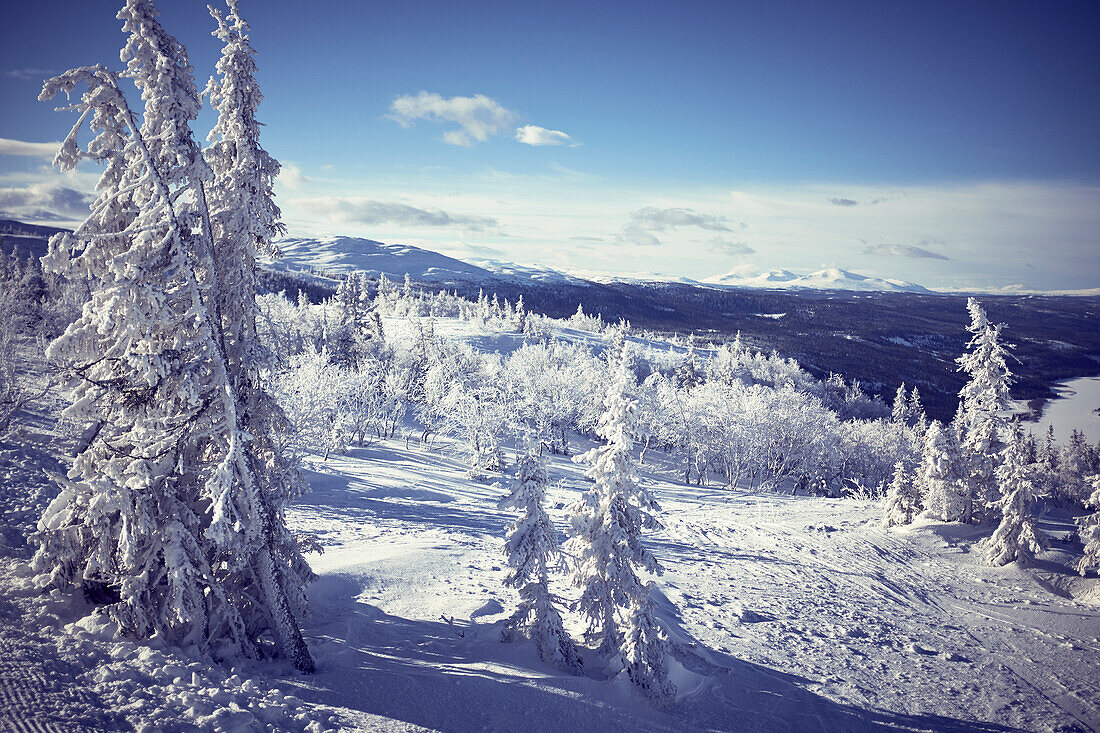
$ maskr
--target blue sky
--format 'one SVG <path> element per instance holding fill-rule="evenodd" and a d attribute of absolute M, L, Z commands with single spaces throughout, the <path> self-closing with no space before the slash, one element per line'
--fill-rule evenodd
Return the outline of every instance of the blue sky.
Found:
<path fill-rule="evenodd" d="M 944 288 L 1074 289 L 1100 286 L 1100 142 L 1096 133 L 1100 110 L 1100 6 L 1093 2 L 955 2 L 461 3 L 243 2 L 262 72 L 264 145 L 287 166 L 277 192 L 292 234 L 339 233 L 417 244 L 467 258 L 492 258 L 573 270 L 702 278 L 728 273 L 749 276 L 775 267 L 805 273 L 827 265 Z M 48 171 L 48 149 L 19 144 L 59 141 L 73 119 L 34 99 L 42 77 L 75 65 L 116 62 L 122 36 L 109 3 L 44 2 L 7 12 L 0 39 L 0 211 L 74 216 L 74 196 L 57 189 L 91 190 L 94 167 L 66 177 Z M 164 1 L 162 21 L 189 49 L 201 87 L 219 52 L 203 2 Z M 211 124 L 206 116 L 195 127 L 200 139 Z"/>

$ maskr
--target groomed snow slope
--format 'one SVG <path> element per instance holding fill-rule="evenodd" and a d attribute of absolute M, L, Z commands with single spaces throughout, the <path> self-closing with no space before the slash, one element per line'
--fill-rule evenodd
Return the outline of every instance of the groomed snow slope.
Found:
<path fill-rule="evenodd" d="M 315 465 L 310 477 L 315 493 L 294 510 L 293 523 L 319 535 L 327 553 L 312 561 L 321 576 L 313 591 L 316 615 L 310 632 L 320 663 L 319 674 L 289 682 L 296 697 L 336 708 L 353 724 L 361 712 L 442 730 L 607 730 L 611 726 L 640 730 L 1004 730 L 1087 730 L 1100 724 L 1100 622 L 1096 606 L 1067 597 L 1096 583 L 1074 579 L 1050 552 L 1037 571 L 985 568 L 971 550 L 975 529 L 929 524 L 901 534 L 880 529 L 878 503 L 745 493 L 669 484 L 662 470 L 644 472 L 664 506 L 665 529 L 652 537 L 653 547 L 668 571 L 658 582 L 662 614 L 677 646 L 681 699 L 671 710 L 654 711 L 622 684 L 602 679 L 595 659 L 586 678 L 566 676 L 540 663 L 529 644 L 500 644 L 498 622 L 514 607 L 514 597 L 502 589 L 501 535 L 511 516 L 494 508 L 501 490 L 464 479 L 465 466 L 441 451 L 407 450 L 401 442 L 385 442 Z M 551 461 L 551 515 L 560 522 L 563 509 L 586 485 L 578 467 L 559 457 Z"/>

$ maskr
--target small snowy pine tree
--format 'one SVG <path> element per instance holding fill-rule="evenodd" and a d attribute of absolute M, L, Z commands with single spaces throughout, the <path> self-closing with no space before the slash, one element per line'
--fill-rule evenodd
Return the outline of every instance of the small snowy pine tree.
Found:
<path fill-rule="evenodd" d="M 906 425 L 910 423 L 911 414 L 909 405 L 908 396 L 905 383 L 903 382 L 896 391 L 892 408 L 892 422 L 902 425 Z"/>
<path fill-rule="evenodd" d="M 568 543 L 576 562 L 574 583 L 583 590 L 575 606 L 587 620 L 589 639 L 600 639 L 599 651 L 612 657 L 608 668 L 614 672 L 626 671 L 630 679 L 658 702 L 668 699 L 674 689 L 668 679 L 665 639 L 652 610 L 649 584 L 643 584 L 636 572 L 640 570 L 659 575 L 662 569 L 642 541 L 642 530 L 660 528 L 654 514 L 660 509 L 651 494 L 636 481 L 632 455 L 636 403 L 629 394 L 632 380 L 628 367 L 629 349 L 625 349 L 615 368 L 604 401 L 605 409 L 596 432 L 606 443 L 574 459 L 589 466 L 584 475 L 596 482 L 571 509 L 571 537 Z"/>
<path fill-rule="evenodd" d="M 525 452 L 518 460 L 513 488 L 510 494 L 500 501 L 499 508 L 519 510 L 522 514 L 509 529 L 504 548 L 511 569 L 504 582 L 520 592 L 520 606 L 505 624 L 504 637 L 508 641 L 523 633 L 535 642 L 543 661 L 571 672 L 580 671 L 581 661 L 574 643 L 564 628 L 561 617 L 548 586 L 551 562 L 559 552 L 555 530 L 543 506 L 549 478 L 537 446 L 532 440 L 528 440 Z"/>
<path fill-rule="evenodd" d="M 1003 499 L 999 503 L 1001 518 L 1000 524 L 985 544 L 986 559 L 993 565 L 1000 566 L 1015 561 L 1027 564 L 1046 546 L 1043 537 L 1037 530 L 1031 514 L 1036 492 L 1034 467 L 1026 461 L 1026 444 L 1018 426 L 1012 440 L 1006 450 L 1004 459 L 996 473 Z"/>
<path fill-rule="evenodd" d="M 891 527 L 909 524 L 919 512 L 921 500 L 920 491 L 911 475 L 906 469 L 904 463 L 900 461 L 896 463 L 892 482 L 887 493 L 883 521 L 884 527 Z"/>
<path fill-rule="evenodd" d="M 1090 568 L 1100 568 L 1100 474 L 1096 474 L 1091 477 L 1091 484 L 1092 492 L 1086 503 L 1094 509 L 1093 513 L 1077 519 L 1078 529 L 1081 541 L 1084 546 L 1084 555 L 1078 563 L 1076 569 L 1083 577 Z"/>
<path fill-rule="evenodd" d="M 968 490 L 964 483 L 960 468 L 960 457 L 958 443 L 953 426 L 945 426 L 934 420 L 927 433 L 923 447 L 921 464 L 917 477 L 917 485 L 923 498 L 926 514 L 932 518 L 948 522 L 962 521 L 970 502 Z"/>

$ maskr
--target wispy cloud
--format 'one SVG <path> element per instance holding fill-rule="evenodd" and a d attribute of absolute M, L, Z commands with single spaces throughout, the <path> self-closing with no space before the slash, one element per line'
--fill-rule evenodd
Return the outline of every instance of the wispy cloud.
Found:
<path fill-rule="evenodd" d="M 322 197 L 293 199 L 289 202 L 300 210 L 346 223 L 368 225 L 392 224 L 400 226 L 421 227 L 451 227 L 473 231 L 483 231 L 496 228 L 498 224 L 496 219 L 489 217 L 454 215 L 440 209 L 421 208 L 401 203 L 380 201 L 361 197 L 331 197 Z"/>
<path fill-rule="evenodd" d="M 756 251 L 745 242 L 741 241 L 736 241 L 720 238 L 715 238 L 707 242 L 707 246 L 711 249 L 729 255 L 745 255 L 754 254 Z"/>
<path fill-rule="evenodd" d="M 829 202 L 835 206 L 848 207 L 858 206 L 858 201 L 848 198 L 830 197 Z"/>
<path fill-rule="evenodd" d="M 576 147 L 580 145 L 564 132 L 556 130 L 552 130 L 534 125 L 526 125 L 516 129 L 515 138 L 518 142 L 533 146 L 565 146 Z"/>
<path fill-rule="evenodd" d="M 88 215 L 90 205 L 95 199 L 94 195 L 77 191 L 73 189 L 54 184 L 34 184 L 24 187 L 0 188 L 0 214 L 7 218 L 29 221 L 49 221 L 72 222 L 81 220 Z"/>
<path fill-rule="evenodd" d="M 31 68 L 24 68 L 22 69 L 17 69 L 4 72 L 5 76 L 16 79 L 42 81 L 49 77 L 55 75 L 55 71 L 50 70 Z"/>
<path fill-rule="evenodd" d="M 656 246 L 661 244 L 661 240 L 642 227 L 636 224 L 627 224 L 615 238 L 617 242 L 625 244 L 631 244 L 641 246 Z"/>
<path fill-rule="evenodd" d="M 37 143 L 5 138 L 0 138 L 0 155 L 10 155 L 32 157 L 48 160 L 53 160 L 61 146 L 60 142 Z"/>
<path fill-rule="evenodd" d="M 730 232 L 735 223 L 723 216 L 703 214 L 689 208 L 668 208 L 644 207 L 631 213 L 628 221 L 616 238 L 617 242 L 645 246 L 658 246 L 662 241 L 653 232 L 674 231 L 681 227 L 695 227 L 709 231 Z"/>
<path fill-rule="evenodd" d="M 483 142 L 491 136 L 503 133 L 509 129 L 517 117 L 516 113 L 507 109 L 494 100 L 483 94 L 445 98 L 438 94 L 422 91 L 417 94 L 397 97 L 391 104 L 389 118 L 408 128 L 417 120 L 436 122 L 450 122 L 458 125 L 459 129 L 446 131 L 442 137 L 449 144 L 468 147 L 477 142 Z"/>
<path fill-rule="evenodd" d="M 732 222 L 727 217 L 699 213 L 689 208 L 666 208 L 647 207 L 634 211 L 630 216 L 632 224 L 650 231 L 661 231 L 674 230 L 679 227 L 686 226 L 692 226 L 707 230 L 727 232 L 732 231 L 731 226 Z"/>
<path fill-rule="evenodd" d="M 863 254 L 868 255 L 885 255 L 898 256 L 912 258 L 927 258 L 945 260 L 951 259 L 944 255 L 915 246 L 898 244 L 878 244 L 868 246 L 863 250 Z"/>

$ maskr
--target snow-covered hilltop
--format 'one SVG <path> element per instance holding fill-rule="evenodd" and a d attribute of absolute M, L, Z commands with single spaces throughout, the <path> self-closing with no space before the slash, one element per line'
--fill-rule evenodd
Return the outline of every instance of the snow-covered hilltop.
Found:
<path fill-rule="evenodd" d="M 388 244 L 363 238 L 338 236 L 318 238 L 287 238 L 276 242 L 282 256 L 264 263 L 275 269 L 298 271 L 318 270 L 342 274 L 358 272 L 373 276 L 385 275 L 392 280 L 401 280 L 407 272 L 414 280 L 425 282 L 496 280 L 498 276 L 486 269 L 431 251 L 408 245 Z"/>
<path fill-rule="evenodd" d="M 934 292 L 916 283 L 895 279 L 885 279 L 861 275 L 835 267 L 821 270 L 801 276 L 787 270 L 777 269 L 752 277 L 743 277 L 732 273 L 703 279 L 703 283 L 727 287 L 779 289 L 834 290 L 851 291 L 929 293 Z"/>

